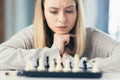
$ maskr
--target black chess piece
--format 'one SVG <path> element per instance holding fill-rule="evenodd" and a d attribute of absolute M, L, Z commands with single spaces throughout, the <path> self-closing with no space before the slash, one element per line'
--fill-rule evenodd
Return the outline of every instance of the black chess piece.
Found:
<path fill-rule="evenodd" d="M 47 70 L 49 67 L 49 57 L 47 55 L 46 59 L 46 63 L 47 63 L 45 67 L 46 67 Z"/>
<path fill-rule="evenodd" d="M 83 62 L 83 71 L 86 72 L 87 70 L 87 61 L 85 59 Z"/>

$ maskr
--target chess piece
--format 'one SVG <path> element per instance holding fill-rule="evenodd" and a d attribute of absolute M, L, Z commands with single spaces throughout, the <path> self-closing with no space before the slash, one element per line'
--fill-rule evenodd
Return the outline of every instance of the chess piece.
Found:
<path fill-rule="evenodd" d="M 25 71 L 34 71 L 35 69 L 33 63 L 30 59 L 26 59 L 26 62 Z"/>
<path fill-rule="evenodd" d="M 70 60 L 68 59 L 66 59 L 63 70 L 65 72 L 71 72 L 70 64 Z"/>
<path fill-rule="evenodd" d="M 95 62 L 93 63 L 93 67 L 91 71 L 94 73 L 99 72 L 100 72 L 100 69 L 98 68 L 98 64 L 99 63 Z"/>
<path fill-rule="evenodd" d="M 57 62 L 55 69 L 56 72 L 61 72 L 62 71 L 61 58 L 59 58 L 58 57 Z"/>
<path fill-rule="evenodd" d="M 87 64 L 87 58 L 86 57 L 82 57 L 81 60 L 81 61 L 83 65 L 83 71 L 86 72 L 88 68 L 86 67 L 88 67 Z"/>
<path fill-rule="evenodd" d="M 49 60 L 49 67 L 48 71 L 50 72 L 54 72 L 55 70 L 55 64 L 54 59 L 50 59 L 52 60 Z"/>
<path fill-rule="evenodd" d="M 83 62 L 83 71 L 86 72 L 87 70 L 87 61 L 85 59 Z"/>
<path fill-rule="evenodd" d="M 79 63 L 79 55 L 77 54 L 75 54 L 74 59 L 74 66 L 72 70 L 72 72 L 80 72 Z"/>
<path fill-rule="evenodd" d="M 41 57 L 39 60 L 39 65 L 37 69 L 39 71 L 45 71 L 45 66 L 44 57 Z"/>

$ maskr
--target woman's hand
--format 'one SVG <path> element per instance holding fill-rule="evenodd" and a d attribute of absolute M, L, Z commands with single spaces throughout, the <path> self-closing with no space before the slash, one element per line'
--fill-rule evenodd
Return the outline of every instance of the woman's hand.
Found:
<path fill-rule="evenodd" d="M 70 39 L 70 37 L 75 37 L 75 35 L 71 34 L 62 35 L 58 34 L 54 34 L 54 39 L 52 47 L 58 48 L 60 52 L 61 55 L 64 53 L 65 47 L 68 43 L 69 45 Z"/>

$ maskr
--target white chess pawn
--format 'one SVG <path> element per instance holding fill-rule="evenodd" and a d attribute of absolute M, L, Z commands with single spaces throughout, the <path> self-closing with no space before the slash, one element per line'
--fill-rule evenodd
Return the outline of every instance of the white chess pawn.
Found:
<path fill-rule="evenodd" d="M 26 59 L 26 62 L 25 71 L 34 71 L 35 69 L 33 63 L 30 59 Z"/>
<path fill-rule="evenodd" d="M 95 62 L 93 63 L 93 67 L 91 71 L 94 73 L 100 72 L 100 69 L 98 68 L 98 64 L 99 63 Z"/>
<path fill-rule="evenodd" d="M 48 71 L 51 72 L 55 72 L 55 64 L 54 59 L 50 59 L 52 60 L 49 60 L 49 67 Z"/>
<path fill-rule="evenodd" d="M 79 55 L 77 54 L 75 54 L 74 59 L 74 65 L 72 71 L 75 72 L 80 72 L 79 63 Z"/>
<path fill-rule="evenodd" d="M 65 62 L 63 70 L 65 72 L 71 72 L 70 64 L 70 60 L 68 59 L 66 59 Z"/>
<path fill-rule="evenodd" d="M 39 60 L 39 65 L 37 69 L 39 71 L 45 71 L 46 70 L 45 67 L 44 57 L 41 57 Z"/>
<path fill-rule="evenodd" d="M 62 71 L 61 58 L 59 58 L 58 57 L 57 62 L 55 69 L 56 72 L 61 72 Z"/>

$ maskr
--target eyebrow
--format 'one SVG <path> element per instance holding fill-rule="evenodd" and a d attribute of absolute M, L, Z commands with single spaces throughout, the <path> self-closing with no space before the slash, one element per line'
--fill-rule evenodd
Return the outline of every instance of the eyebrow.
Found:
<path fill-rule="evenodd" d="M 73 5 L 66 7 L 67 8 L 76 7 Z"/>
<path fill-rule="evenodd" d="M 67 8 L 71 8 L 76 6 L 72 5 L 70 6 L 64 7 Z M 56 9 L 60 9 L 56 7 L 51 7 L 49 8 Z"/>

